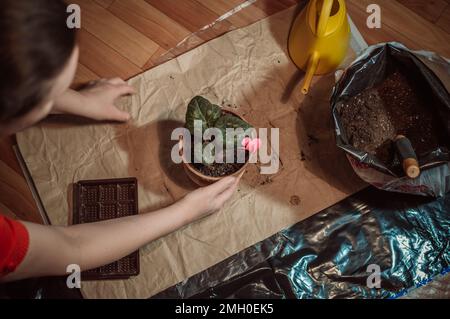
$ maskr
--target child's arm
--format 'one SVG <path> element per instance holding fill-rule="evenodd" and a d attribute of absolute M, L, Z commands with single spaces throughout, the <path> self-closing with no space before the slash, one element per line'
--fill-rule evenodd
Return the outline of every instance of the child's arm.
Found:
<path fill-rule="evenodd" d="M 73 114 L 97 120 L 102 120 L 125 121 L 129 120 L 130 116 L 127 112 L 119 110 L 114 104 L 119 97 L 135 93 L 134 88 L 118 77 L 113 79 L 96 81 L 95 83 L 79 91 L 68 89 L 63 95 L 56 99 L 53 109 L 53 113 L 58 113 Z"/>
<path fill-rule="evenodd" d="M 239 179 L 228 177 L 213 185 L 194 191 L 178 202 L 169 207 L 150 213 L 97 223 L 79 225 L 68 227 L 55 227 L 24 223 L 29 233 L 30 243 L 27 255 L 15 272 L 4 277 L 0 281 L 11 281 L 34 277 L 64 275 L 68 265 L 75 264 L 79 265 L 82 270 L 87 270 L 108 264 L 130 254 L 142 246 L 179 228 L 201 218 L 218 211 L 233 194 L 237 187 Z"/>

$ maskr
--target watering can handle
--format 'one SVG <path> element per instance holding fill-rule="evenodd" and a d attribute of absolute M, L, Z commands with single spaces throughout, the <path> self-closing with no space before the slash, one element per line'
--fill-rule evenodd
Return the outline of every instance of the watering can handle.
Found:
<path fill-rule="evenodd" d="M 330 17 L 334 2 L 334 0 L 323 0 L 323 3 L 316 31 L 316 36 L 320 37 L 324 37 L 327 29 L 328 22 Z M 314 8 L 318 0 L 314 0 Z"/>

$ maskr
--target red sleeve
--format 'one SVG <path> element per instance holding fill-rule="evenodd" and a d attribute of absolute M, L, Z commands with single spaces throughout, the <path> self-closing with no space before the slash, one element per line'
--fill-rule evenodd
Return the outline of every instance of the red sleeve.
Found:
<path fill-rule="evenodd" d="M 17 221 L 12 220 L 0 215 L 0 277 L 4 276 L 9 273 L 14 272 L 23 260 L 28 250 L 29 244 L 29 235 L 27 230 L 23 224 Z"/>

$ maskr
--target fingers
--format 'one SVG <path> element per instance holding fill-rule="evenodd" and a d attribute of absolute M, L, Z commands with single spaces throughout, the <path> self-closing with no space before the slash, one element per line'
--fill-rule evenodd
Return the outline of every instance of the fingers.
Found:
<path fill-rule="evenodd" d="M 194 207 L 197 211 L 196 213 L 197 219 L 200 216 L 205 216 L 216 212 L 220 210 L 223 206 L 225 202 L 229 200 L 237 189 L 242 174 L 238 177 L 228 177 L 224 178 L 212 185 L 205 187 L 199 189 L 191 193 L 186 197 L 190 203 L 190 206 Z"/>
<path fill-rule="evenodd" d="M 125 81 L 120 78 L 116 77 L 117 78 L 105 79 L 103 78 L 95 81 L 91 81 L 89 85 L 102 84 L 108 84 L 112 86 L 110 91 L 114 92 L 114 94 L 116 97 L 125 95 L 134 94 L 136 93 L 135 89 Z"/>
<path fill-rule="evenodd" d="M 235 182 L 236 182 L 236 178 L 234 177 L 226 177 L 215 183 L 211 185 L 206 187 L 206 189 L 209 193 L 211 197 L 215 197 L 220 194 L 227 190 L 228 188 L 232 187 Z"/>
<path fill-rule="evenodd" d="M 215 193 L 211 196 L 214 198 L 215 197 L 216 204 L 220 207 L 224 205 L 224 203 L 230 199 L 236 191 L 238 187 L 240 181 L 245 171 L 243 171 L 237 178 L 235 177 L 228 177 L 220 181 L 213 185 L 211 185 L 215 187 L 214 189 Z"/>
<path fill-rule="evenodd" d="M 115 86 L 117 90 L 117 93 L 119 96 L 131 94 L 135 94 L 136 92 L 134 88 L 126 82 L 120 78 L 116 77 L 117 78 L 114 78 L 106 80 L 106 82 Z"/>
<path fill-rule="evenodd" d="M 127 112 L 123 111 L 119 109 L 115 106 L 113 106 L 112 109 L 113 110 L 110 116 L 112 117 L 109 119 L 122 122 L 126 122 L 130 120 L 131 118 L 130 114 Z"/>
<path fill-rule="evenodd" d="M 135 89 L 131 86 L 127 84 L 123 84 L 119 85 L 115 85 L 113 90 L 116 97 L 127 95 L 134 94 L 136 93 Z"/>
<path fill-rule="evenodd" d="M 106 79 L 104 78 L 89 82 L 88 86 L 93 87 L 95 87 L 99 85 L 110 85 L 111 92 L 113 92 L 116 97 L 122 96 L 124 95 L 135 94 L 136 92 L 134 88 L 125 81 L 120 78 L 116 77 L 117 78 Z"/>
<path fill-rule="evenodd" d="M 108 79 L 107 82 L 114 85 L 121 85 L 128 84 L 125 81 L 120 78 L 116 77 L 117 78 Z"/>
<path fill-rule="evenodd" d="M 120 78 L 115 78 L 107 80 L 108 84 L 112 85 L 111 89 L 112 99 L 112 104 L 119 97 L 136 93 L 135 89 Z M 119 109 L 113 104 L 111 116 L 111 120 L 123 122 L 129 121 L 131 117 L 129 113 Z"/>
<path fill-rule="evenodd" d="M 209 185 L 210 191 L 211 191 L 216 195 L 218 195 L 228 190 L 229 189 L 234 187 L 238 185 L 241 179 L 245 172 L 244 170 L 240 175 L 236 177 L 231 176 L 223 179 L 210 186 Z"/>
<path fill-rule="evenodd" d="M 238 178 L 236 178 L 234 183 L 217 197 L 217 202 L 220 207 L 224 205 L 233 195 L 236 191 L 238 187 L 240 179 Z"/>

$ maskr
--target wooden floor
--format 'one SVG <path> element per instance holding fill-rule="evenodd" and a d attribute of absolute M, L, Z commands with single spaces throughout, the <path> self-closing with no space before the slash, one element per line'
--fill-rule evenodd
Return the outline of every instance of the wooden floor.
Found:
<path fill-rule="evenodd" d="M 118 76 L 127 79 L 195 46 L 218 36 L 232 29 L 245 26 L 297 4 L 300 0 L 258 0 L 253 4 L 219 23 L 215 23 L 221 16 L 245 2 L 244 0 L 70 0 L 82 7 L 82 28 L 79 33 L 79 40 L 81 52 L 79 68 L 75 80 L 75 85 L 99 78 Z M 369 44 L 387 41 L 399 41 L 411 48 L 431 50 L 450 58 L 450 0 L 346 0 L 350 15 Z M 18 165 L 11 147 L 14 142 L 13 137 L 0 141 L 0 212 L 7 214 L 13 212 L 21 219 L 39 222 L 39 218 L 31 195 Z M 366 26 L 367 6 L 373 3 L 379 4 L 382 9 L 382 28 L 378 30 L 369 30 Z M 213 23 L 214 27 L 198 32 L 198 31 Z"/>
<path fill-rule="evenodd" d="M 242 27 L 296 4 L 300 0 L 259 0 L 253 5 L 239 12 L 223 22 L 213 31 L 191 36 L 206 25 L 211 24 L 224 14 L 246 1 L 243 0 L 117 0 L 73 0 L 81 6 L 83 18 L 80 36 L 81 54 L 79 71 L 75 83 L 81 83 L 94 78 L 117 76 L 128 78 L 164 61 L 161 57 L 165 55 L 170 56 L 170 51 L 189 36 L 198 44 L 216 37 L 233 28 Z M 428 39 L 427 33 L 431 24 L 444 30 L 450 32 L 450 0 L 437 0 L 357 1 L 348 1 L 350 13 L 359 25 L 363 25 L 366 18 L 365 9 L 369 3 L 378 3 L 383 6 L 382 16 L 387 26 L 380 32 L 369 32 L 368 41 L 372 43 L 388 40 L 399 40 L 419 45 L 430 44 L 427 48 L 432 50 L 434 39 Z M 420 15 L 424 20 L 417 22 L 415 14 Z M 450 47 L 447 52 L 450 57 Z M 410 27 L 416 25 L 415 29 Z M 407 10 L 406 6 L 412 10 Z"/>

